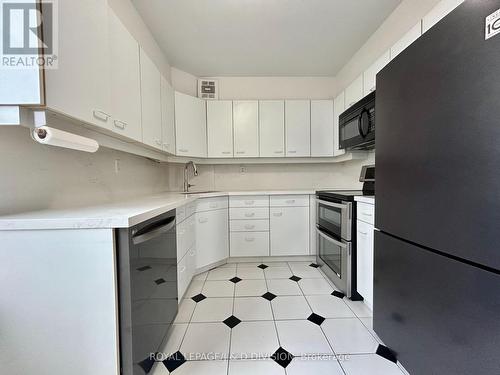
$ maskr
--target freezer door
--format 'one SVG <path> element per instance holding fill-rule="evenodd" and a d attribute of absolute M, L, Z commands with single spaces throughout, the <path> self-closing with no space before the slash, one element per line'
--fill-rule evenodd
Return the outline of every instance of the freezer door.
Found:
<path fill-rule="evenodd" d="M 374 329 L 387 346 L 396 351 L 398 358 L 411 374 L 452 374 L 456 375 L 485 374 L 499 374 L 500 358 L 498 352 L 500 345 L 500 275 L 474 267 L 412 245 L 379 232 L 375 232 L 374 320 Z"/>
<path fill-rule="evenodd" d="M 500 1 L 483 0 L 479 1 L 466 1 L 391 62 L 377 77 L 376 132 L 377 198 L 376 227 L 401 238 L 496 269 L 500 269 L 500 252 L 498 247 L 500 220 L 500 34 L 485 41 L 485 19 L 500 7 Z"/>

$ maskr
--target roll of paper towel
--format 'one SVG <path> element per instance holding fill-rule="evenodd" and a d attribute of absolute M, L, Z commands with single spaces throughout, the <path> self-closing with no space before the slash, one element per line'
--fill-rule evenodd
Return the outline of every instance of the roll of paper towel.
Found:
<path fill-rule="evenodd" d="M 77 135 L 57 129 L 44 126 L 33 130 L 33 139 L 41 144 L 67 148 L 87 152 L 96 152 L 99 148 L 99 144 L 95 140 Z"/>

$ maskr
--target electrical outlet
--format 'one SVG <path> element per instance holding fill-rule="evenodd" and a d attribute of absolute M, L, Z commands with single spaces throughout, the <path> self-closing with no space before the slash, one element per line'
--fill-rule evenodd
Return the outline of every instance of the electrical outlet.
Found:
<path fill-rule="evenodd" d="M 120 163 L 120 159 L 115 159 L 115 165 L 114 163 L 115 170 L 115 174 L 118 174 L 120 171 L 121 167 Z"/>
<path fill-rule="evenodd" d="M 244 166 L 240 166 L 240 173 L 245 173 L 247 172 L 247 168 Z"/>

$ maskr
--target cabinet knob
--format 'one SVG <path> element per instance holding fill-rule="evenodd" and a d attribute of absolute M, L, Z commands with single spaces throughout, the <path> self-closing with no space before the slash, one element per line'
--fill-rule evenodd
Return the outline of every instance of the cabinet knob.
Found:
<path fill-rule="evenodd" d="M 114 126 L 117 128 L 124 130 L 127 125 L 128 124 L 120 120 L 114 120 Z"/>
<path fill-rule="evenodd" d="M 223 151 L 222 154 L 226 155 L 230 155 L 232 153 L 229 151 Z"/>
<path fill-rule="evenodd" d="M 369 234 L 366 232 L 359 231 L 359 233 L 366 236 L 367 235 Z"/>
<path fill-rule="evenodd" d="M 244 154 L 247 152 L 245 151 L 238 151 L 235 153 L 240 154 Z"/>
<path fill-rule="evenodd" d="M 281 154 L 284 152 L 282 150 L 278 150 L 273 153 L 277 154 Z"/>
<path fill-rule="evenodd" d="M 208 221 L 208 219 L 206 218 L 200 218 L 199 221 L 199 223 L 204 224 L 202 223 L 207 223 Z"/>
<path fill-rule="evenodd" d="M 289 150 L 288 153 L 293 154 L 294 154 L 298 151 L 294 150 Z"/>

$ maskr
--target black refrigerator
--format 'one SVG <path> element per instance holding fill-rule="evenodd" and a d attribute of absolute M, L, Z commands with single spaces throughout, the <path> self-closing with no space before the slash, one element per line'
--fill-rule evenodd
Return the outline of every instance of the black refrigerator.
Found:
<path fill-rule="evenodd" d="M 376 132 L 376 160 L 377 172 L 374 295 L 374 329 L 412 375 L 500 374 L 500 33 L 492 36 L 500 27 L 493 14 L 500 9 L 500 0 L 467 0 L 391 62 L 377 75 Z"/>

